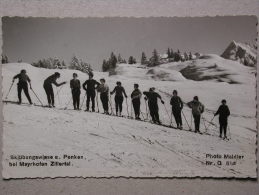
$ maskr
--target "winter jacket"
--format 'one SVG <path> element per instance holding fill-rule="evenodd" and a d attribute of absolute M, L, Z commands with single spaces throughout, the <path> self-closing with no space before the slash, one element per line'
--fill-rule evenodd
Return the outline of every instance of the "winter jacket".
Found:
<path fill-rule="evenodd" d="M 21 73 L 17 74 L 17 75 L 13 77 L 13 79 L 17 79 L 18 77 L 19 81 L 17 82 L 22 83 L 27 83 L 27 81 L 30 82 L 31 81 L 27 74 Z"/>
<path fill-rule="evenodd" d="M 100 83 L 93 79 L 88 79 L 90 80 L 86 80 L 83 84 L 83 89 L 87 91 L 88 92 L 90 92 L 95 91 L 96 87 L 96 85 L 99 86 L 100 84 Z M 86 87 L 87 85 L 87 89 Z"/>
<path fill-rule="evenodd" d="M 101 93 L 101 94 L 104 93 L 108 93 L 109 92 L 109 88 L 107 84 L 100 84 L 97 89 L 97 91 Z"/>
<path fill-rule="evenodd" d="M 112 92 L 111 93 L 111 94 L 115 93 L 115 96 L 123 96 L 123 93 L 125 97 L 127 97 L 124 87 L 120 86 L 116 86 Z"/>
<path fill-rule="evenodd" d="M 48 77 L 48 78 L 44 80 L 44 86 L 53 84 L 57 86 L 59 86 L 61 85 L 56 82 L 57 78 L 58 77 L 54 74 Z"/>
<path fill-rule="evenodd" d="M 187 103 L 187 104 L 192 110 L 192 114 L 198 116 L 196 115 L 201 115 L 204 111 L 204 106 L 201 102 L 194 100 L 192 101 Z"/>
<path fill-rule="evenodd" d="M 172 110 L 174 111 L 178 111 L 182 110 L 183 106 L 183 103 L 180 97 L 178 96 L 173 96 L 170 101 L 170 103 L 172 106 Z"/>
<path fill-rule="evenodd" d="M 220 105 L 217 111 L 214 116 L 218 115 L 219 113 L 219 120 L 222 120 L 227 119 L 230 114 L 230 111 L 227 105 Z"/>
<path fill-rule="evenodd" d="M 72 90 L 75 89 L 80 89 L 81 87 L 80 80 L 76 79 L 71 79 L 70 82 L 70 87 Z"/>
<path fill-rule="evenodd" d="M 149 104 L 157 104 L 157 98 L 160 98 L 161 100 L 161 96 L 157 93 L 155 92 L 143 92 L 143 94 L 147 97 Z"/>
<path fill-rule="evenodd" d="M 140 99 L 142 95 L 141 91 L 138 89 L 134 89 L 132 93 L 131 94 L 131 98 L 134 99 Z"/>

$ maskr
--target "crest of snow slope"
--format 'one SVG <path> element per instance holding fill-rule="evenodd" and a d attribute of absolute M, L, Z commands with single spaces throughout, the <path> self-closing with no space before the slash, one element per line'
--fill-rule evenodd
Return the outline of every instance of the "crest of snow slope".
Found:
<path fill-rule="evenodd" d="M 205 55 L 200 58 L 200 59 L 189 61 L 177 63 L 175 62 L 163 65 L 161 67 L 170 69 L 180 71 L 185 78 L 192 80 L 199 81 L 203 81 L 208 80 L 206 81 L 226 82 L 231 84 L 240 83 L 253 83 L 255 76 L 253 76 L 255 73 L 255 69 L 251 67 L 247 67 L 238 62 L 230 60 L 227 60 L 217 55 L 213 54 Z"/>
<path fill-rule="evenodd" d="M 256 64 L 256 50 L 249 45 L 248 44 L 240 43 L 233 41 L 232 41 L 226 49 L 221 56 L 226 59 L 228 59 L 238 61 L 243 64 L 247 66 L 255 66 Z"/>
<path fill-rule="evenodd" d="M 256 173 L 252 167 L 256 167 L 255 158 L 255 142 L 256 138 L 255 117 L 255 92 L 254 83 L 246 83 L 231 85 L 225 82 L 184 80 L 176 82 L 144 79 L 148 70 L 132 66 L 129 72 L 125 71 L 122 75 L 116 75 L 108 77 L 107 73 L 94 72 L 96 81 L 104 77 L 112 91 L 117 80 L 121 81 L 128 95 L 132 92 L 134 83 L 139 83 L 141 91 L 148 90 L 149 87 L 155 87 L 165 101 L 165 105 L 170 114 L 170 95 L 175 88 L 185 102 L 190 101 L 194 95 L 199 95 L 200 99 L 207 109 L 216 111 L 222 98 L 227 98 L 232 115 L 229 120 L 232 138 L 231 142 L 223 142 L 218 140 L 218 128 L 212 125 L 208 131 L 214 136 L 202 136 L 192 133 L 173 130 L 147 123 L 81 111 L 77 112 L 69 110 L 44 109 L 39 107 L 32 107 L 13 105 L 8 104 L 4 105 L 4 150 L 10 154 L 23 154 L 26 150 L 26 154 L 51 153 L 85 154 L 89 160 L 80 165 L 84 168 L 72 168 L 71 173 L 80 176 L 84 175 L 93 176 L 119 176 L 123 175 L 140 176 L 209 176 L 222 177 L 226 175 L 246 177 L 251 174 L 254 178 Z M 72 72 L 77 72 L 82 83 L 88 78 L 87 74 L 72 70 L 52 70 L 34 67 L 28 64 L 20 63 L 2 65 L 3 83 L 3 93 L 5 97 L 11 83 L 12 77 L 22 69 L 26 69 L 32 81 L 33 88 L 43 102 L 47 105 L 46 96 L 43 87 L 43 80 L 56 71 L 61 72 L 61 77 L 57 82 L 68 81 L 72 78 Z M 244 154 L 248 157 L 242 162 L 240 166 L 233 171 L 231 166 L 223 169 L 213 166 L 204 168 L 204 164 L 198 161 L 205 161 L 205 153 L 231 153 Z M 70 87 L 66 83 L 55 98 L 57 108 L 64 108 L 71 97 Z M 61 169 L 49 169 L 48 171 L 36 168 L 44 176 L 67 176 Z M 159 102 L 159 111 L 162 122 L 168 125 L 169 119 L 165 107 Z M 181 65 L 173 64 L 166 64 L 159 68 L 177 71 Z M 17 101 L 16 85 L 11 91 L 8 99 Z M 190 125 L 191 113 L 189 108 L 184 107 L 184 113 Z M 206 111 L 203 116 L 208 122 L 212 117 L 213 113 Z M 127 115 L 126 99 L 123 104 L 123 114 Z M 142 96 L 141 111 L 146 112 L 145 104 Z M 30 92 L 33 102 L 38 103 L 36 97 Z M 128 100 L 128 110 L 131 115 L 132 107 Z M 205 127 L 201 123 L 201 131 L 205 131 Z M 189 128 L 184 120 L 184 128 Z M 81 101 L 85 93 L 81 92 Z M 27 101 L 23 94 L 23 103 Z M 114 109 L 114 97 L 111 97 Z M 25 169 L 24 174 L 30 174 Z M 58 90 L 54 86 L 55 94 Z M 253 78 L 251 73 L 248 79 Z M 17 170 L 14 175 L 21 172 Z M 213 120 L 217 125 L 217 119 Z M 70 103 L 69 108 L 73 108 Z M 184 62 L 183 66 L 188 65 Z M 99 106 L 102 111 L 99 100 Z"/>
<path fill-rule="evenodd" d="M 181 81 L 186 80 L 179 71 L 172 70 L 165 68 L 163 68 L 159 66 L 150 68 L 139 64 L 129 65 L 131 64 L 119 64 L 115 71 L 116 75 L 118 75 L 118 77 L 123 76 L 130 78 L 141 79 L 149 80 L 166 81 Z"/>

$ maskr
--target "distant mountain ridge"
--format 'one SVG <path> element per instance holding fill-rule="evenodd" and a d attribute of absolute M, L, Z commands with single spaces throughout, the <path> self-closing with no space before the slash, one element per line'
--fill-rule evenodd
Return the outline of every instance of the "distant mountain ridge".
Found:
<path fill-rule="evenodd" d="M 239 43 L 234 41 L 233 40 L 222 54 L 221 57 L 232 60 L 237 61 L 238 61 L 246 66 L 252 66 L 252 67 L 256 66 L 257 61 L 256 56 L 256 49 L 247 44 Z"/>

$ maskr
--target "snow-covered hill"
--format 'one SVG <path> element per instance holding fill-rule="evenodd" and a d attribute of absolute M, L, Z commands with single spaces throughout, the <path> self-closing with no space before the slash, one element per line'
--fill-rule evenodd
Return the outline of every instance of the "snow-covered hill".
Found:
<path fill-rule="evenodd" d="M 170 97 L 173 90 L 177 89 L 184 102 L 192 100 L 193 96 L 197 94 L 206 108 L 201 125 L 201 131 L 205 132 L 205 127 L 212 118 L 214 112 L 220 104 L 221 99 L 226 98 L 232 114 L 229 120 L 232 139 L 228 142 L 223 141 L 218 138 L 218 128 L 211 125 L 208 131 L 209 135 L 200 135 L 190 132 L 171 129 L 143 122 L 94 113 L 70 110 L 73 106 L 69 104 L 69 110 L 61 110 L 22 105 L 4 104 L 4 159 L 8 158 L 8 154 L 74 154 L 80 154 L 86 156 L 87 160 L 77 164 L 73 167 L 59 168 L 31 168 L 35 170 L 32 176 L 29 170 L 14 168 L 12 172 L 2 172 L 6 178 L 13 177 L 19 178 L 21 173 L 29 177 L 60 176 L 125 176 L 168 177 L 172 176 L 181 177 L 205 176 L 224 177 L 256 177 L 255 145 L 256 139 L 255 100 L 255 77 L 251 68 L 243 66 L 232 68 L 236 63 L 229 60 L 221 60 L 214 56 L 208 59 L 200 59 L 193 62 L 165 64 L 154 68 L 148 68 L 123 64 L 118 67 L 116 75 L 110 76 L 106 73 L 94 72 L 95 79 L 105 78 L 111 90 L 115 87 L 116 81 L 120 80 L 128 95 L 133 91 L 133 84 L 138 82 L 141 91 L 147 90 L 151 87 L 155 87 L 165 101 L 165 106 L 159 103 L 159 112 L 163 123 L 169 124 L 170 119 L 167 114 L 170 110 Z M 26 69 L 32 81 L 32 87 L 44 104 L 47 104 L 46 96 L 43 88 L 44 79 L 56 71 L 34 67 L 24 63 L 2 64 L 3 80 L 3 92 L 4 98 L 11 84 L 12 77 L 22 69 Z M 199 68 L 204 67 L 204 74 L 213 76 L 219 72 L 217 68 L 230 73 L 229 78 L 236 80 L 238 84 L 231 84 L 227 81 L 220 82 L 216 79 L 195 81 L 184 78 L 180 71 L 192 65 L 188 63 L 192 63 Z M 237 166 L 215 165 L 209 166 L 203 165 L 206 161 L 206 154 L 239 154 L 245 156 L 244 160 L 239 161 Z M 70 86 L 66 84 L 60 91 L 60 95 L 56 97 L 56 106 L 63 109 L 71 97 Z M 62 74 L 58 82 L 69 81 L 72 77 L 72 72 L 77 72 L 82 83 L 88 78 L 87 74 L 72 70 L 57 70 Z M 185 106 L 183 110 L 189 125 L 193 126 L 190 109 Z M 17 101 L 17 93 L 14 87 L 7 99 Z M 212 69 L 207 67 L 213 60 L 217 60 L 217 66 Z M 145 116 L 146 107 L 142 98 L 141 110 Z M 125 100 L 122 114 L 127 115 L 127 106 Z M 130 115 L 132 109 L 129 99 L 128 102 L 128 110 Z M 33 102 L 38 103 L 32 92 L 30 91 Z M 183 117 L 184 128 L 188 130 L 188 126 Z M 4 160 L 3 167 L 8 166 L 8 162 Z M 112 105 L 114 109 L 114 102 L 112 96 Z M 82 100 L 85 93 L 81 93 Z M 24 96 L 22 101 L 27 102 Z M 217 118 L 213 121 L 217 124 Z"/>
<path fill-rule="evenodd" d="M 256 50 L 249 45 L 248 44 L 238 43 L 239 42 L 232 41 L 226 49 L 222 54 L 221 56 L 226 59 L 235 60 L 233 61 L 238 61 L 243 64 L 247 66 L 256 66 Z"/>

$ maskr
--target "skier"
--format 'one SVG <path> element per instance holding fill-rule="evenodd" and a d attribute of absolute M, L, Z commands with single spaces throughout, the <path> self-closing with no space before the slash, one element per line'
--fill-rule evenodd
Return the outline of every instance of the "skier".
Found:
<path fill-rule="evenodd" d="M 204 111 L 204 105 L 200 102 L 199 101 L 198 96 L 194 96 L 193 100 L 187 103 L 187 104 L 192 110 L 192 114 L 194 119 L 195 127 L 195 133 L 201 133 L 200 130 L 200 121 L 201 115 Z"/>
<path fill-rule="evenodd" d="M 72 94 L 73 102 L 74 110 L 79 110 L 80 101 L 81 87 L 80 80 L 76 78 L 78 77 L 77 73 L 73 73 L 73 79 L 70 80 L 70 86 Z"/>
<path fill-rule="evenodd" d="M 103 78 L 101 79 L 100 80 L 100 84 L 97 89 L 98 92 L 100 92 L 100 98 L 103 106 L 104 112 L 104 114 L 109 114 L 108 109 L 109 109 L 108 105 L 109 97 L 108 98 L 109 89 L 108 85 L 104 82 L 106 82 L 104 78 Z"/>
<path fill-rule="evenodd" d="M 53 84 L 58 87 L 63 85 L 67 83 L 65 82 L 63 82 L 59 84 L 55 81 L 59 78 L 60 78 L 60 73 L 56 72 L 44 80 L 44 82 L 43 86 L 47 96 L 48 102 L 48 106 L 51 107 L 55 107 L 54 94 L 53 88 L 52 85 Z"/>
<path fill-rule="evenodd" d="M 228 122 L 228 118 L 230 114 L 230 111 L 227 105 L 226 104 L 226 100 L 224 99 L 221 101 L 222 105 L 220 105 L 217 111 L 214 115 L 215 116 L 219 115 L 220 132 L 220 136 L 219 136 L 221 139 L 222 135 L 222 130 L 224 133 L 224 138 L 222 139 L 226 139 L 227 138 L 226 134 Z"/>
<path fill-rule="evenodd" d="M 134 110 L 135 115 L 135 119 L 138 120 L 140 120 L 140 101 L 142 94 L 140 90 L 139 91 L 139 86 L 138 84 L 134 84 L 134 89 L 132 93 L 131 92 L 131 97 Z"/>
<path fill-rule="evenodd" d="M 124 101 L 123 95 L 124 95 L 126 99 L 127 97 L 127 95 L 125 91 L 124 87 L 121 86 L 121 82 L 119 81 L 115 83 L 117 84 L 117 85 L 112 92 L 110 92 L 111 95 L 115 93 L 115 98 L 116 112 L 116 116 L 121 116 L 122 109 L 123 99 Z"/>
<path fill-rule="evenodd" d="M 23 90 L 30 104 L 32 104 L 32 103 L 28 90 L 28 82 L 30 86 L 30 89 L 32 89 L 31 85 L 31 81 L 27 74 L 26 75 L 26 70 L 22 69 L 20 73 L 13 77 L 12 83 L 13 82 L 18 78 L 19 80 L 17 86 L 18 96 L 18 100 L 19 98 L 18 104 L 21 104 L 22 100 L 21 95 L 22 90 Z"/>
<path fill-rule="evenodd" d="M 95 93 L 96 87 L 100 85 L 100 83 L 93 79 L 93 75 L 94 76 L 92 72 L 89 72 L 89 79 L 84 82 L 83 85 L 83 89 L 86 90 L 87 98 L 86 106 L 86 110 L 84 111 L 89 111 L 89 107 L 90 101 L 91 99 L 92 107 L 92 112 L 95 112 L 95 101 L 96 91 Z M 87 89 L 86 87 L 87 85 Z"/>
<path fill-rule="evenodd" d="M 183 103 L 181 99 L 177 94 L 178 94 L 177 90 L 174 90 L 173 92 L 173 96 L 170 101 L 170 103 L 172 106 L 172 112 L 174 116 L 177 126 L 178 129 L 182 129 L 182 123 L 181 112 L 183 108 Z"/>
<path fill-rule="evenodd" d="M 152 118 L 152 120 L 154 123 L 161 124 L 159 117 L 159 110 L 157 102 L 157 98 L 159 98 L 160 99 L 162 104 L 164 104 L 164 102 L 159 94 L 154 91 L 156 89 L 153 87 L 149 89 L 149 92 L 146 91 L 142 93 L 146 96 L 145 99 L 146 100 L 148 100 L 148 103 L 150 114 Z"/>

